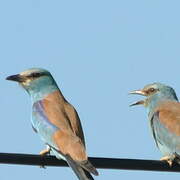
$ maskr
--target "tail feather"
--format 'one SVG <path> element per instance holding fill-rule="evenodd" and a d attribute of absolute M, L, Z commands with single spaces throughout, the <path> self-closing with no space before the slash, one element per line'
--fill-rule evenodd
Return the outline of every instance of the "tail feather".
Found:
<path fill-rule="evenodd" d="M 62 153 L 56 149 L 52 147 L 51 147 L 53 152 L 58 159 L 61 159 L 63 156 L 63 159 L 67 161 L 68 165 L 70 166 L 77 176 L 79 180 L 94 180 L 94 179 L 90 173 L 91 173 L 97 176 L 98 174 L 98 173 L 95 167 L 93 167 L 93 166 L 88 160 L 79 162 L 75 161 L 68 155 L 62 155 Z"/>
<path fill-rule="evenodd" d="M 91 174 L 87 171 L 85 169 L 81 168 L 84 172 L 85 173 L 87 178 L 90 180 L 94 180 L 94 179 Z"/>
<path fill-rule="evenodd" d="M 180 155 L 176 153 L 174 153 L 175 157 L 174 161 L 179 164 L 180 164 Z"/>
<path fill-rule="evenodd" d="M 72 159 L 70 156 L 67 155 L 65 156 L 68 164 L 73 170 L 77 176 L 79 180 L 94 180 L 90 173 L 84 169 L 78 164 L 80 163 L 77 163 L 73 160 Z"/>
<path fill-rule="evenodd" d="M 95 175 L 98 176 L 98 172 L 94 166 L 89 162 L 91 161 L 85 160 L 87 161 L 78 162 L 78 163 L 82 168 Z"/>

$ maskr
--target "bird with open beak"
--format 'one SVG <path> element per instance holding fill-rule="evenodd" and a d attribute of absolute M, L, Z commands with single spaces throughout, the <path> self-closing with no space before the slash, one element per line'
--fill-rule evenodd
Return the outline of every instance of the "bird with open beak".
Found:
<path fill-rule="evenodd" d="M 32 104 L 32 119 L 31 121 L 33 129 L 39 134 L 41 138 L 48 147 L 39 154 L 46 155 L 51 151 L 58 159 L 62 159 L 66 160 L 68 164 L 73 170 L 79 179 L 80 180 L 94 180 L 90 173 L 98 175 L 96 168 L 89 162 L 86 151 L 85 144 L 84 136 L 82 128 L 79 117 L 75 109 L 65 98 L 58 87 L 54 79 L 51 74 L 47 70 L 38 68 L 33 68 L 25 71 L 19 74 L 13 75 L 6 78 L 8 80 L 19 82 L 20 85 L 27 91 L 31 98 Z"/>
<path fill-rule="evenodd" d="M 145 99 L 143 100 L 138 101 L 130 105 L 133 106 L 138 105 L 142 105 L 147 108 L 148 114 L 148 118 L 152 132 L 152 134 L 157 146 L 163 155 L 163 157 L 159 160 L 167 161 L 170 166 L 172 166 L 173 161 L 175 161 L 180 164 L 180 104 L 173 88 L 164 84 L 160 83 L 155 83 L 147 85 L 142 89 L 130 92 L 130 94 L 135 94 L 145 96 Z"/>

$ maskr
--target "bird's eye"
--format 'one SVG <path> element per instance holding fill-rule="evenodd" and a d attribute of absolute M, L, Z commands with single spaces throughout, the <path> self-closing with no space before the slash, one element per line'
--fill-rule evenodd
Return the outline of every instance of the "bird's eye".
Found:
<path fill-rule="evenodd" d="M 150 88 L 149 91 L 151 93 L 155 92 L 155 89 L 154 88 Z"/>

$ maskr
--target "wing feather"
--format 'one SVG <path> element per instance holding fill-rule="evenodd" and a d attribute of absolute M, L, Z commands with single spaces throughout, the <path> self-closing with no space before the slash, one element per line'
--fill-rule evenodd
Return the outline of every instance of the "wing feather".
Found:
<path fill-rule="evenodd" d="M 153 134 L 153 136 L 156 142 L 157 146 L 162 148 L 163 147 L 166 152 L 168 151 L 172 153 L 175 153 L 180 154 L 180 103 L 176 102 L 163 102 L 162 104 L 158 106 L 153 114 L 150 123 L 151 121 L 151 126 Z"/>

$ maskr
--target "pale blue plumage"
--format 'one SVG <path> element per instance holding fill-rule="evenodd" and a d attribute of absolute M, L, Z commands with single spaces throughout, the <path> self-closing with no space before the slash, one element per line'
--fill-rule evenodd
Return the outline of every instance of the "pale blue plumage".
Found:
<path fill-rule="evenodd" d="M 174 90 L 174 89 L 161 83 L 152 83 L 154 84 L 150 84 L 144 87 L 143 89 L 147 89 L 151 88 L 158 89 L 158 91 L 157 92 L 153 94 L 148 97 L 146 106 L 148 113 L 148 114 L 152 112 L 153 112 L 153 111 L 158 105 L 161 101 L 165 101 L 167 100 L 174 101 L 178 101 L 178 99 Z"/>
<path fill-rule="evenodd" d="M 74 171 L 79 179 L 80 180 L 93 180 L 93 178 L 90 174 L 98 175 L 97 171 L 91 164 L 88 160 L 85 150 L 84 137 L 80 121 L 76 111 L 73 106 L 68 103 L 63 96 L 51 74 L 46 70 L 37 68 L 33 68 L 16 75 L 11 76 L 7 77 L 7 81 L 8 80 L 18 81 L 22 86 L 29 94 L 31 98 L 32 104 L 32 125 L 34 130 L 38 133 L 41 138 L 54 154 L 57 158 L 66 160 L 69 165 Z"/>
<path fill-rule="evenodd" d="M 158 113 L 155 113 L 152 118 L 151 121 L 151 126 L 157 146 L 160 150 L 162 152 L 163 156 L 170 156 L 175 153 L 180 155 L 180 149 L 176 147 L 178 146 L 176 145 L 180 145 L 180 136 L 178 136 L 170 132 L 169 131 L 159 120 Z"/>
<path fill-rule="evenodd" d="M 147 97 L 147 98 L 141 101 L 139 101 L 131 105 L 137 105 L 141 104 L 145 106 L 147 109 L 148 113 L 148 117 L 150 124 L 153 136 L 155 140 L 157 146 L 160 150 L 162 152 L 163 156 L 162 160 L 166 160 L 171 166 L 174 160 L 178 160 L 176 161 L 179 162 L 180 150 L 180 104 L 176 95 L 175 91 L 170 87 L 160 83 L 154 83 L 146 86 L 142 89 L 140 90 L 132 91 L 131 94 L 137 94 L 142 95 Z"/>
<path fill-rule="evenodd" d="M 35 130 L 41 135 L 40 137 L 42 138 L 45 143 L 53 147 L 55 146 L 52 139 L 53 135 L 59 128 L 57 127 L 48 120 L 48 118 L 45 113 L 43 107 L 42 101 L 40 100 L 33 104 L 32 113 L 32 125 Z"/>
<path fill-rule="evenodd" d="M 47 71 L 43 69 L 35 68 L 31 68 L 33 69 L 29 69 L 29 70 L 19 74 L 22 75 L 26 74 L 26 76 L 27 76 L 34 72 L 38 72 L 40 75 L 42 72 L 43 76 L 40 78 L 38 78 L 23 84 L 23 83 L 21 84 L 23 87 L 29 94 L 31 98 L 32 102 L 32 104 L 37 101 L 42 99 L 49 94 L 55 92 L 53 91 L 59 90 L 59 89 L 54 79 L 51 74 Z"/>

